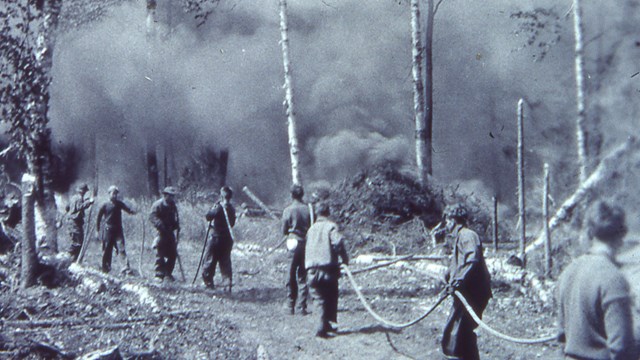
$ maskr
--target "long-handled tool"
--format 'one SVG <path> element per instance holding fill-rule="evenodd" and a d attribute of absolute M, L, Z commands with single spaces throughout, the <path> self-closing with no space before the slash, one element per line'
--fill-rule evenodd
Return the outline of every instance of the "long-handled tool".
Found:
<path fill-rule="evenodd" d="M 176 233 L 176 257 L 179 267 L 181 273 L 182 281 L 185 282 L 186 282 L 186 278 L 184 272 L 182 264 L 181 259 L 177 250 L 178 245 L 180 241 L 180 230 L 178 229 Z"/>
<path fill-rule="evenodd" d="M 203 261 L 207 243 L 211 227 L 211 221 L 209 221 L 207 227 L 207 229 L 203 244 L 203 246 L 200 258 L 197 269 L 192 282 L 192 285 L 194 285 L 198 275 L 201 266 Z"/>

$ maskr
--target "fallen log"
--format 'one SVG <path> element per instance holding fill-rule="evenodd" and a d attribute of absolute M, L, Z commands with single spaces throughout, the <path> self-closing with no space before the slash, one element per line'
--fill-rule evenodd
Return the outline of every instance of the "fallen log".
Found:
<path fill-rule="evenodd" d="M 618 165 L 622 157 L 632 150 L 638 148 L 638 140 L 634 137 L 629 137 L 628 140 L 616 148 L 604 158 L 602 160 L 594 172 L 588 177 L 586 181 L 579 185 L 578 189 L 568 198 L 563 203 L 550 220 L 548 224 L 550 233 L 563 222 L 567 220 L 571 217 L 573 211 L 578 204 L 584 201 L 588 203 L 590 193 L 603 183 L 607 177 Z M 530 244 L 526 247 L 525 254 L 530 252 L 545 243 L 544 230 L 540 232 L 535 241 Z"/>
<path fill-rule="evenodd" d="M 274 212 L 269 209 L 266 204 L 259 199 L 247 186 L 244 186 L 242 190 L 258 205 L 273 219 L 277 221 L 281 220 L 276 216 Z"/>

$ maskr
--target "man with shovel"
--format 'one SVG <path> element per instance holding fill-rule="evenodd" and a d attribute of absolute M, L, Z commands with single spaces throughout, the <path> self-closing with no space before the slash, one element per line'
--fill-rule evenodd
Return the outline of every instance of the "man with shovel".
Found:
<path fill-rule="evenodd" d="M 177 240 L 174 232 L 180 230 L 178 211 L 175 203 L 176 189 L 170 186 L 163 189 L 163 197 L 153 204 L 149 219 L 157 232 L 157 236 L 154 240 L 153 247 L 156 251 L 155 272 L 155 276 L 158 282 L 167 281 L 171 282 L 175 280 L 172 275 L 178 254 L 177 251 Z"/>
<path fill-rule="evenodd" d="M 232 273 L 231 252 L 234 240 L 232 232 L 232 228 L 235 224 L 236 218 L 236 213 L 234 208 L 230 201 L 233 194 L 231 187 L 223 186 L 220 191 L 220 198 L 208 212 L 205 217 L 209 222 L 211 236 L 207 240 L 205 251 L 205 257 L 202 275 L 203 281 L 206 287 L 210 288 L 214 288 L 214 278 L 216 265 L 219 264 L 222 277 L 226 280 L 227 284 L 225 287 L 227 291 L 231 292 L 232 288 Z"/>
<path fill-rule="evenodd" d="M 110 272 L 111 266 L 113 249 L 115 248 L 116 254 L 120 255 L 125 265 L 121 274 L 128 275 L 132 274 L 129 262 L 127 258 L 125 247 L 125 241 L 122 223 L 122 210 L 134 216 L 136 212 L 130 209 L 125 203 L 118 199 L 119 190 L 115 185 L 111 185 L 108 190 L 110 198 L 108 202 L 104 203 L 99 210 L 97 217 L 96 228 L 96 235 L 100 237 L 101 223 L 104 218 L 103 236 L 101 236 L 103 253 L 102 260 L 102 271 L 106 273 Z"/>

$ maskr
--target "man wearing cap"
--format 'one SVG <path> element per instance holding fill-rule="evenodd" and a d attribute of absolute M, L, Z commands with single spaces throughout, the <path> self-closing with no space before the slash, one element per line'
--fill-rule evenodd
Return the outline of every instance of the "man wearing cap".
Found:
<path fill-rule="evenodd" d="M 103 256 L 102 257 L 102 271 L 106 273 L 111 271 L 112 254 L 114 247 L 116 250 L 116 254 L 120 254 L 125 266 L 122 271 L 123 274 L 131 274 L 130 266 L 126 254 L 122 222 L 122 210 L 132 215 L 137 214 L 120 200 L 118 198 L 119 190 L 115 185 L 111 185 L 108 190 L 110 200 L 102 205 L 98 212 L 96 226 L 96 234 L 102 241 Z M 102 236 L 100 234 L 102 220 L 104 220 L 104 224 Z"/>
<path fill-rule="evenodd" d="M 155 272 L 156 279 L 160 281 L 166 280 L 170 282 L 174 280 L 172 273 L 175 266 L 177 255 L 177 243 L 174 231 L 179 231 L 180 227 L 178 212 L 175 202 L 176 189 L 172 187 L 165 187 L 162 194 L 163 197 L 155 202 L 152 207 L 149 219 L 157 232 L 157 236 L 154 240 L 153 247 L 156 251 Z"/>
<path fill-rule="evenodd" d="M 344 264 L 348 265 L 349 261 L 344 239 L 336 224 L 328 219 L 330 212 L 329 206 L 325 203 L 318 203 L 316 210 L 318 217 L 317 221 L 308 229 L 305 251 L 305 264 L 309 285 L 314 302 L 322 309 L 321 320 L 315 336 L 326 338 L 329 332 L 334 332 L 335 328 L 330 324 L 337 321 L 338 298 L 339 294 L 338 281 L 340 274 L 340 258 Z"/>
<path fill-rule="evenodd" d="M 445 280 L 448 284 L 447 289 L 449 294 L 459 291 L 467 300 L 476 313 L 480 318 L 492 295 L 490 284 L 490 277 L 483 254 L 483 249 L 478 234 L 467 227 L 468 217 L 468 211 L 461 203 L 448 207 L 445 211 L 446 228 L 453 242 L 451 262 L 449 268 L 445 274 Z M 474 360 L 479 359 L 479 353 L 477 345 L 477 340 L 474 330 L 478 325 L 468 313 L 459 299 L 454 296 L 453 304 L 444 331 L 442 341 L 442 349 L 446 358 L 451 359 Z"/>
<path fill-rule="evenodd" d="M 205 252 L 206 256 L 204 262 L 202 276 L 205 287 L 214 288 L 214 277 L 217 264 L 219 264 L 221 274 L 223 279 L 226 279 L 227 283 L 226 288 L 230 293 L 232 289 L 232 273 L 231 252 L 233 245 L 233 237 L 230 229 L 235 225 L 236 217 L 234 206 L 230 203 L 233 193 L 231 187 L 225 186 L 220 189 L 220 198 L 209 211 L 205 215 L 211 229 Z"/>
<path fill-rule="evenodd" d="M 313 221 L 312 219 L 313 215 L 312 206 L 306 204 L 302 201 L 304 194 L 304 188 L 300 185 L 294 184 L 291 188 L 292 203 L 283 211 L 282 220 L 282 233 L 287 239 L 287 248 L 292 255 L 292 259 L 289 270 L 289 277 L 286 285 L 288 290 L 288 300 L 287 305 L 288 311 L 292 316 L 295 312 L 296 302 L 299 298 L 298 309 L 300 314 L 307 315 L 307 302 L 309 293 L 307 283 L 307 276 L 305 266 L 305 254 L 306 234 Z"/>
<path fill-rule="evenodd" d="M 94 202 L 94 198 L 85 199 L 84 197 L 88 190 L 88 186 L 86 184 L 82 184 L 76 188 L 77 192 L 71 198 L 68 210 L 70 244 L 69 253 L 73 261 L 76 261 L 80 253 L 84 239 L 84 224 L 85 210 L 91 206 Z"/>
<path fill-rule="evenodd" d="M 557 286 L 559 341 L 564 343 L 564 354 L 567 359 L 606 359 L 619 360 L 640 358 L 633 332 L 633 318 L 631 308 L 632 302 L 628 283 L 615 260 L 615 255 L 622 245 L 627 231 L 624 212 L 621 208 L 597 201 L 588 211 L 586 216 L 588 235 L 591 243 L 588 253 L 576 259 L 562 272 Z"/>

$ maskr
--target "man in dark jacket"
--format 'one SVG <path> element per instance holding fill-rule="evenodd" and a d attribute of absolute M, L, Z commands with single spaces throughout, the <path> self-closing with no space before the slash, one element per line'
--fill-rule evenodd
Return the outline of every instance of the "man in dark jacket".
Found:
<path fill-rule="evenodd" d="M 624 212 L 621 208 L 598 201 L 587 213 L 587 227 L 591 245 L 588 253 L 577 258 L 562 272 L 557 285 L 559 340 L 564 343 L 564 354 L 567 359 L 609 359 L 613 360 L 640 359 L 633 331 L 632 300 L 628 283 L 615 260 L 615 255 L 622 245 L 627 229 Z"/>
<path fill-rule="evenodd" d="M 84 239 L 84 226 L 85 210 L 91 206 L 94 202 L 94 198 L 85 199 L 84 196 L 88 191 L 88 187 L 86 184 L 82 184 L 76 188 L 77 193 L 71 198 L 68 211 L 70 244 L 69 253 L 73 261 L 76 261 L 80 253 Z"/>
<path fill-rule="evenodd" d="M 172 274 L 175 266 L 177 255 L 177 243 L 174 231 L 179 231 L 180 225 L 178 211 L 175 202 L 175 198 L 177 191 L 172 187 L 166 187 L 163 191 L 163 198 L 155 202 L 152 207 L 149 219 L 157 232 L 157 236 L 154 240 L 153 247 L 156 251 L 155 272 L 156 279 L 159 281 L 174 281 Z"/>
<path fill-rule="evenodd" d="M 457 290 L 466 298 L 476 313 L 481 317 L 483 312 L 492 296 L 490 285 L 490 276 L 484 259 L 482 246 L 478 234 L 467 227 L 468 211 L 463 205 L 458 204 L 445 209 L 446 227 L 451 236 L 452 242 L 452 256 L 450 266 L 444 278 L 448 283 L 447 289 L 450 294 Z M 477 340 L 474 330 L 478 325 L 467 312 L 463 305 L 458 298 L 454 298 L 453 305 L 445 327 L 442 342 L 442 349 L 445 356 L 450 359 L 473 360 L 479 359 L 479 353 L 477 345 Z"/>
<path fill-rule="evenodd" d="M 98 212 L 96 226 L 96 235 L 101 238 L 103 251 L 102 262 L 102 271 L 106 273 L 111 271 L 112 253 L 114 248 L 121 257 L 125 265 L 122 271 L 123 274 L 131 274 L 130 265 L 126 255 L 125 244 L 122 222 L 122 210 L 133 216 L 136 212 L 132 210 L 118 198 L 119 190 L 115 185 L 111 185 L 108 190 L 110 200 L 102 205 Z M 100 233 L 102 220 L 104 220 L 103 234 Z"/>
<path fill-rule="evenodd" d="M 340 274 L 340 258 L 344 264 L 348 265 L 349 259 L 345 246 L 345 241 L 336 224 L 328 219 L 330 211 L 328 205 L 324 203 L 318 203 L 316 210 L 319 219 L 307 231 L 307 241 L 305 251 L 305 264 L 311 294 L 315 302 L 322 308 L 321 321 L 315 336 L 326 338 L 329 332 L 334 332 L 335 328 L 330 323 L 337 323 L 338 295 L 339 297 L 338 281 Z"/>
<path fill-rule="evenodd" d="M 230 293 L 232 289 L 232 273 L 231 252 L 233 245 L 233 237 L 231 228 L 235 225 L 236 215 L 235 210 L 230 202 L 233 193 L 231 188 L 224 186 L 220 192 L 220 198 L 208 212 L 205 217 L 211 228 L 211 234 L 206 246 L 205 253 L 206 255 L 204 263 L 202 277 L 206 287 L 213 288 L 216 265 L 219 264 L 222 277 L 227 280 L 227 289 Z"/>
<path fill-rule="evenodd" d="M 313 221 L 313 212 L 311 204 L 306 204 L 302 201 L 304 194 L 303 186 L 295 184 L 291 189 L 292 203 L 283 211 L 282 220 L 282 234 L 287 237 L 287 247 L 292 255 L 292 259 L 289 270 L 289 275 L 287 283 L 288 295 L 288 302 L 287 304 L 289 313 L 293 315 L 295 312 L 296 301 L 299 299 L 298 309 L 300 314 L 307 315 L 307 302 L 309 293 L 307 283 L 307 278 L 305 266 L 305 253 L 306 235 L 309 228 Z"/>

